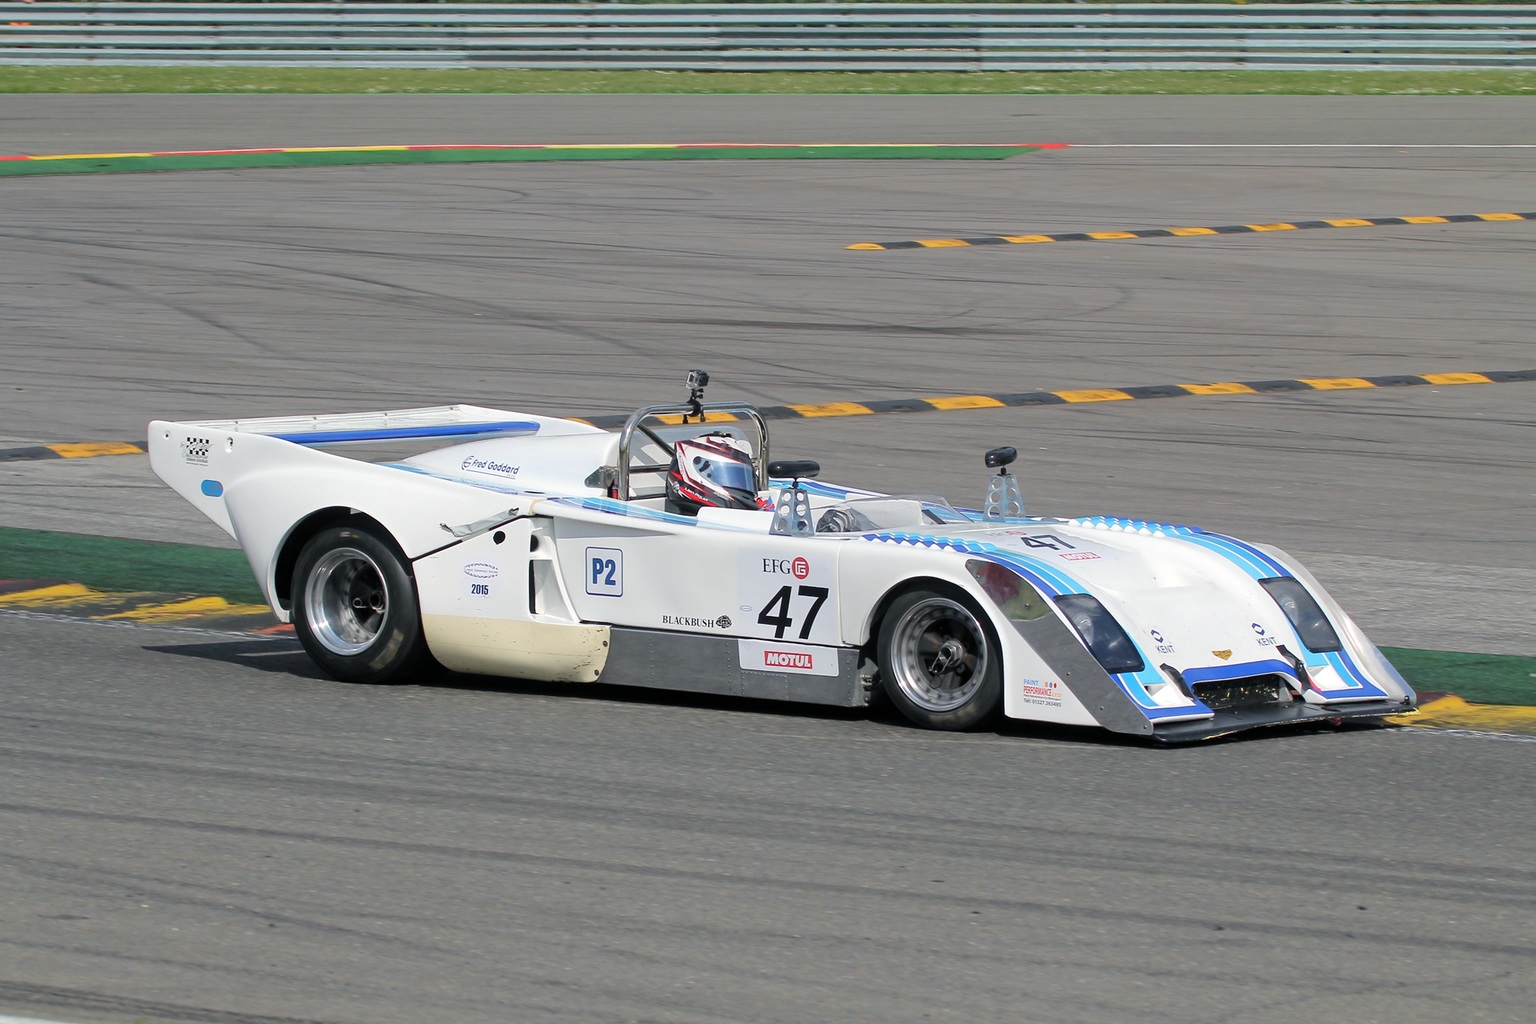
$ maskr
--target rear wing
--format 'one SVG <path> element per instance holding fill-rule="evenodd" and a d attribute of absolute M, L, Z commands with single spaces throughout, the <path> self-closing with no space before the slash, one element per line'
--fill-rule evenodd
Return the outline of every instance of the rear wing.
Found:
<path fill-rule="evenodd" d="M 467 405 L 454 405 L 388 411 L 175 422 L 157 419 L 148 426 L 149 452 L 153 472 L 230 535 L 235 533 L 222 497 L 227 487 L 253 473 L 308 463 L 333 465 L 338 458 L 361 468 L 361 464 L 313 449 L 333 446 L 438 441 L 448 445 L 494 437 L 607 433 L 583 422 Z"/>
<path fill-rule="evenodd" d="M 456 443 L 492 437 L 540 434 L 546 435 L 595 432 L 599 429 L 576 421 L 466 405 L 453 405 L 388 411 L 180 422 L 174 425 L 213 433 L 264 435 L 310 447 L 395 441 L 442 440 Z"/>

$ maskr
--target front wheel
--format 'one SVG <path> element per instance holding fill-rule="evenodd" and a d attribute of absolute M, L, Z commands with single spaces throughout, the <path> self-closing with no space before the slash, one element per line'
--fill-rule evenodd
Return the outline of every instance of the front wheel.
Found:
<path fill-rule="evenodd" d="M 346 682 L 378 684 L 416 681 L 431 664 L 421 625 L 415 586 L 402 555 L 384 536 L 364 527 L 345 526 L 324 530 L 305 543 L 295 566 L 291 597 L 292 618 L 298 638 L 312 659 L 327 673 Z"/>
<path fill-rule="evenodd" d="M 904 715 L 917 724 L 940 730 L 965 730 L 981 724 L 996 711 L 1002 695 L 1002 661 L 990 626 L 964 596 L 918 589 L 896 598 L 883 618 L 878 638 L 878 653 L 883 689 Z"/>

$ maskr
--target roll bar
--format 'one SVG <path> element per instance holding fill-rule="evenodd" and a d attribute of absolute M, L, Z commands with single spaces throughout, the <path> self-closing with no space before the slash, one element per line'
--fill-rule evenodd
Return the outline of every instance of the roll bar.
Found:
<path fill-rule="evenodd" d="M 744 403 L 719 403 L 697 404 L 691 402 L 682 404 L 665 404 L 645 406 L 635 411 L 626 422 L 620 434 L 614 489 L 618 499 L 628 501 L 635 497 L 630 488 L 632 474 L 667 473 L 668 465 L 632 466 L 632 445 L 637 432 L 659 447 L 670 457 L 673 447 L 656 428 L 675 428 L 685 424 L 700 428 L 691 433 L 672 430 L 675 439 L 706 433 L 713 426 L 726 423 L 739 425 L 750 424 L 757 434 L 753 449 L 753 464 L 758 491 L 766 490 L 770 484 L 767 470 L 769 438 L 766 421 L 757 407 Z M 699 422 L 689 422 L 693 416 L 700 416 Z"/>

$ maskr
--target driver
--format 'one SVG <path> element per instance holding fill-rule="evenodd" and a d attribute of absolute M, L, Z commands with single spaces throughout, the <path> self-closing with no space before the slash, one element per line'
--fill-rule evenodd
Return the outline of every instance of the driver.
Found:
<path fill-rule="evenodd" d="M 701 507 L 755 510 L 763 507 L 757 496 L 756 475 L 749 444 L 743 439 L 722 432 L 707 434 L 674 443 L 672 460 L 666 479 L 666 511 L 695 517 Z"/>

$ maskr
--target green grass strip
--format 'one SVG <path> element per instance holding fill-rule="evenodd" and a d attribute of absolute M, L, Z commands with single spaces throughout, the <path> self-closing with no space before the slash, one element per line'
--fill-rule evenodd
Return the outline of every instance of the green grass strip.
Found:
<path fill-rule="evenodd" d="M 1150 94 L 1421 95 L 1536 95 L 1536 71 L 1495 69 L 1440 71 L 1155 71 L 1007 72 L 740 72 L 466 69 L 421 69 L 201 67 L 0 66 L 0 93 L 287 93 L 646 94 Z"/>
<path fill-rule="evenodd" d="M 117 539 L 0 527 L 0 580 L 41 580 L 78 583 L 102 591 L 161 591 L 225 597 L 232 602 L 265 603 L 243 552 L 178 544 Z"/>
<path fill-rule="evenodd" d="M 0 176 L 334 166 L 389 164 L 644 160 L 841 159 L 959 159 L 964 160 L 1007 159 L 1033 149 L 1010 146 L 964 145 L 893 145 L 871 146 L 808 145 L 758 148 L 728 147 L 651 148 L 611 147 L 500 149 L 423 149 L 296 151 L 283 152 L 89 156 L 29 160 L 0 160 Z"/>
<path fill-rule="evenodd" d="M 1536 657 L 1490 655 L 1395 648 L 1382 648 L 1383 652 L 1409 683 L 1417 689 L 1455 694 L 1472 703 L 1536 706 Z"/>

